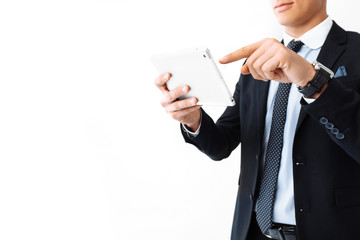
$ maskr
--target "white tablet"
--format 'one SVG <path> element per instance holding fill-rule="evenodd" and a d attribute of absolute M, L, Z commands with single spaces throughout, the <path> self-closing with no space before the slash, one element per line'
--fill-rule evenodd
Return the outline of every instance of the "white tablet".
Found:
<path fill-rule="evenodd" d="M 198 100 L 198 105 L 234 106 L 235 102 L 227 86 L 208 49 L 192 49 L 190 50 L 185 50 L 167 54 L 156 55 L 151 57 L 152 62 L 160 74 L 165 73 L 171 73 L 172 77 L 167 84 L 167 88 L 171 90 L 179 86 L 188 85 L 190 89 L 189 93 L 183 96 L 182 99 L 192 97 L 196 97 Z"/>

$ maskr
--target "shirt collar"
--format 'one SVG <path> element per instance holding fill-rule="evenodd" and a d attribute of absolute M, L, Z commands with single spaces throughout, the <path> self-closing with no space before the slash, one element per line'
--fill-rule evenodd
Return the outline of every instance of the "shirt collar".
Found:
<path fill-rule="evenodd" d="M 294 40 L 299 40 L 303 42 L 306 46 L 312 49 L 317 49 L 322 47 L 333 24 L 332 18 L 328 17 L 324 20 L 324 21 L 304 34 L 300 37 Z M 290 41 L 294 38 L 286 33 L 284 29 L 283 33 L 285 46 L 287 46 Z"/>

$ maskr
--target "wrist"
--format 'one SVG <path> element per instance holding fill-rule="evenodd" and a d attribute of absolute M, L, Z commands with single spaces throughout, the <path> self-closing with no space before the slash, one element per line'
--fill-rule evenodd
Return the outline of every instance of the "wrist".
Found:
<path fill-rule="evenodd" d="M 326 89 L 328 85 L 328 84 L 329 83 L 325 84 L 319 93 L 314 94 L 311 98 L 313 99 L 317 99 L 324 91 Z"/>
<path fill-rule="evenodd" d="M 185 125 L 186 127 L 194 132 L 196 132 L 198 129 L 200 125 L 200 119 L 194 123 L 186 124 Z"/>
<path fill-rule="evenodd" d="M 305 77 L 306 80 L 299 84 L 296 85 L 299 87 L 303 87 L 301 88 L 308 86 L 311 81 L 313 80 L 316 75 L 317 72 L 311 64 L 310 69 L 306 70 L 308 74 L 307 73 L 307 77 Z"/>
<path fill-rule="evenodd" d="M 327 85 L 329 80 L 333 78 L 334 74 L 332 71 L 320 63 L 316 61 L 314 61 L 313 66 L 314 66 L 313 70 L 316 70 L 316 74 L 314 75 L 313 79 L 304 86 L 298 86 L 298 91 L 306 98 L 311 98 L 315 99 L 318 98 L 325 89 Z"/>
<path fill-rule="evenodd" d="M 201 110 L 197 111 L 198 114 L 195 114 L 195 116 L 191 118 L 194 121 L 187 123 L 183 123 L 186 128 L 194 132 L 197 132 L 198 131 L 200 126 L 201 126 L 202 117 L 202 113 Z"/>

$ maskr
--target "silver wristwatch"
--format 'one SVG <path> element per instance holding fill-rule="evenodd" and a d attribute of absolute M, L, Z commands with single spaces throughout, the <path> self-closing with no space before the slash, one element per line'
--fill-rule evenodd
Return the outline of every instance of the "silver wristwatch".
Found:
<path fill-rule="evenodd" d="M 311 64 L 315 67 L 316 73 L 314 77 L 307 85 L 303 87 L 299 86 L 297 87 L 299 92 L 303 94 L 305 98 L 310 98 L 315 94 L 320 92 L 324 85 L 328 83 L 328 81 L 334 77 L 334 73 L 328 68 L 326 67 L 322 64 L 317 61 L 315 61 Z"/>

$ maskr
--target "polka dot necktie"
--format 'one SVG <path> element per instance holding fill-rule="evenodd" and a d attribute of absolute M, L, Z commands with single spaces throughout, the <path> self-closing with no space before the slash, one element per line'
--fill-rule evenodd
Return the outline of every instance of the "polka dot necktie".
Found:
<path fill-rule="evenodd" d="M 265 235 L 272 226 L 273 204 L 274 206 L 275 193 L 280 165 L 283 144 L 284 124 L 285 126 L 288 99 L 291 86 L 291 83 L 280 83 L 275 98 L 273 113 L 269 138 L 265 158 L 265 164 L 260 186 L 259 196 L 257 201 L 256 216 L 257 221 L 260 228 Z M 292 40 L 287 47 L 295 52 L 299 51 L 303 44 L 301 41 Z"/>

